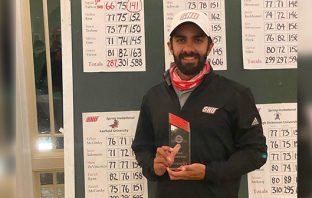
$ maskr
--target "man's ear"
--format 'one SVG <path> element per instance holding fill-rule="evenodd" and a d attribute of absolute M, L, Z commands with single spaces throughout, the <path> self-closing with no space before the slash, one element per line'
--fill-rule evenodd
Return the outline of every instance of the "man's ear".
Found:
<path fill-rule="evenodd" d="M 212 44 L 209 44 L 207 52 L 207 55 L 209 55 L 214 45 L 214 43 L 210 43 Z"/>
<path fill-rule="evenodd" d="M 167 45 L 171 53 L 172 54 L 173 54 L 173 50 L 172 45 L 170 41 L 169 42 L 168 40 Z"/>

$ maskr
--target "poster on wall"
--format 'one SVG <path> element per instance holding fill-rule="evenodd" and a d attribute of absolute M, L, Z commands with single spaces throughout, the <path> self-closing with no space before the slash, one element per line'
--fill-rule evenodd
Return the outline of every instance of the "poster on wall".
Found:
<path fill-rule="evenodd" d="M 143 175 L 141 169 L 138 165 L 131 147 L 135 132 L 139 114 L 139 111 L 127 111 L 123 112 L 97 112 L 83 113 L 83 137 L 84 159 L 85 194 L 85 197 L 100 198 L 106 197 L 109 198 L 135 197 L 139 198 L 148 197 L 147 190 L 147 181 Z"/>
<path fill-rule="evenodd" d="M 174 15 L 183 10 L 192 9 L 197 10 L 203 12 L 208 15 L 209 19 L 209 29 L 211 33 L 211 37 L 214 43 L 214 46 L 208 58 L 214 70 L 227 70 L 226 49 L 226 41 L 225 18 L 225 6 L 224 0 L 178 0 L 163 0 L 164 12 L 164 33 L 165 55 L 165 69 L 168 70 L 173 62 L 173 57 L 169 50 L 167 46 L 167 42 L 169 41 L 169 37 L 170 25 Z"/>
<path fill-rule="evenodd" d="M 245 69 L 276 69 L 297 68 L 298 37 L 298 0 L 242 0 L 241 6 L 242 24 L 243 63 Z"/>
<path fill-rule="evenodd" d="M 259 169 L 248 174 L 248 186 L 249 198 L 297 198 L 297 103 L 282 103 L 280 104 L 262 104 L 257 106 L 262 119 L 263 130 L 266 137 L 266 141 L 268 148 L 268 159 L 266 164 Z"/>
<path fill-rule="evenodd" d="M 83 64 L 84 72 L 126 72 L 145 71 L 145 40 L 144 17 L 144 0 L 82 0 L 82 31 L 83 53 Z"/>

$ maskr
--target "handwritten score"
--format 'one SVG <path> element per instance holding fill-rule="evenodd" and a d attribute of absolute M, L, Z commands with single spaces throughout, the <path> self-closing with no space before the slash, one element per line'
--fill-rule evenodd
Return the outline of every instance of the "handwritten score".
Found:
<path fill-rule="evenodd" d="M 144 18 L 144 7 L 143 0 L 82 0 L 82 24 L 83 32 L 83 54 L 84 72 L 124 72 L 145 71 L 145 41 Z"/>
<path fill-rule="evenodd" d="M 298 0 L 242 0 L 242 32 L 244 68 L 249 69 L 272 69 L 295 68 L 297 67 L 298 37 Z"/>

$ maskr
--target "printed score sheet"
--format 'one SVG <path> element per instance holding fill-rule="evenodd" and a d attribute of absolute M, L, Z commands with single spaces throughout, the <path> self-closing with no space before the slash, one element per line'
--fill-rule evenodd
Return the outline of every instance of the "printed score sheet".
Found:
<path fill-rule="evenodd" d="M 268 159 L 266 164 L 259 169 L 248 174 L 248 184 L 249 198 L 297 198 L 297 103 L 282 103 L 280 104 L 266 104 L 256 105 L 261 115 L 263 128 L 267 143 L 268 149 Z"/>
<path fill-rule="evenodd" d="M 82 0 L 82 22 L 83 58 L 84 72 L 126 72 L 145 71 L 145 40 L 144 17 L 144 0 Z"/>
<path fill-rule="evenodd" d="M 243 61 L 245 69 L 276 69 L 297 68 L 298 37 L 298 0 L 242 0 L 241 8 L 242 22 Z"/>
<path fill-rule="evenodd" d="M 138 165 L 131 147 L 135 132 L 139 114 L 139 111 L 126 111 L 124 112 L 101 112 L 83 113 L 83 136 L 84 158 L 85 193 L 85 197 L 100 198 L 106 197 L 109 198 L 123 197 L 134 198 L 144 198 L 148 197 L 147 190 L 147 181 L 143 175 L 141 169 Z"/>

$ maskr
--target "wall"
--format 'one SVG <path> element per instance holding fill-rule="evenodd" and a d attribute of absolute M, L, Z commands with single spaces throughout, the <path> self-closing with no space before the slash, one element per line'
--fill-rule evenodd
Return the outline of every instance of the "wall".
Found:
<path fill-rule="evenodd" d="M 149 88 L 162 80 L 162 75 L 164 71 L 164 53 L 163 30 L 163 9 L 161 0 L 145 0 L 145 20 L 146 42 L 146 72 L 116 73 L 83 73 L 82 46 L 81 5 L 81 1 L 72 1 L 72 25 L 73 71 L 74 122 L 75 160 L 75 189 L 76 198 L 80 198 L 84 197 L 84 176 L 82 124 L 82 112 L 89 112 L 121 111 L 134 110 L 139 110 L 140 103 L 143 95 Z M 244 70 L 242 60 L 241 19 L 241 0 L 226 0 L 225 4 L 226 12 L 227 59 L 228 61 L 228 70 L 215 72 L 250 87 L 254 94 L 256 103 L 261 104 L 265 103 L 296 102 L 297 88 L 296 69 L 272 70 Z M 240 197 L 244 198 L 248 197 L 246 176 L 244 177 L 241 184 Z M 153 184 L 150 184 L 150 192 L 154 192 Z"/>

